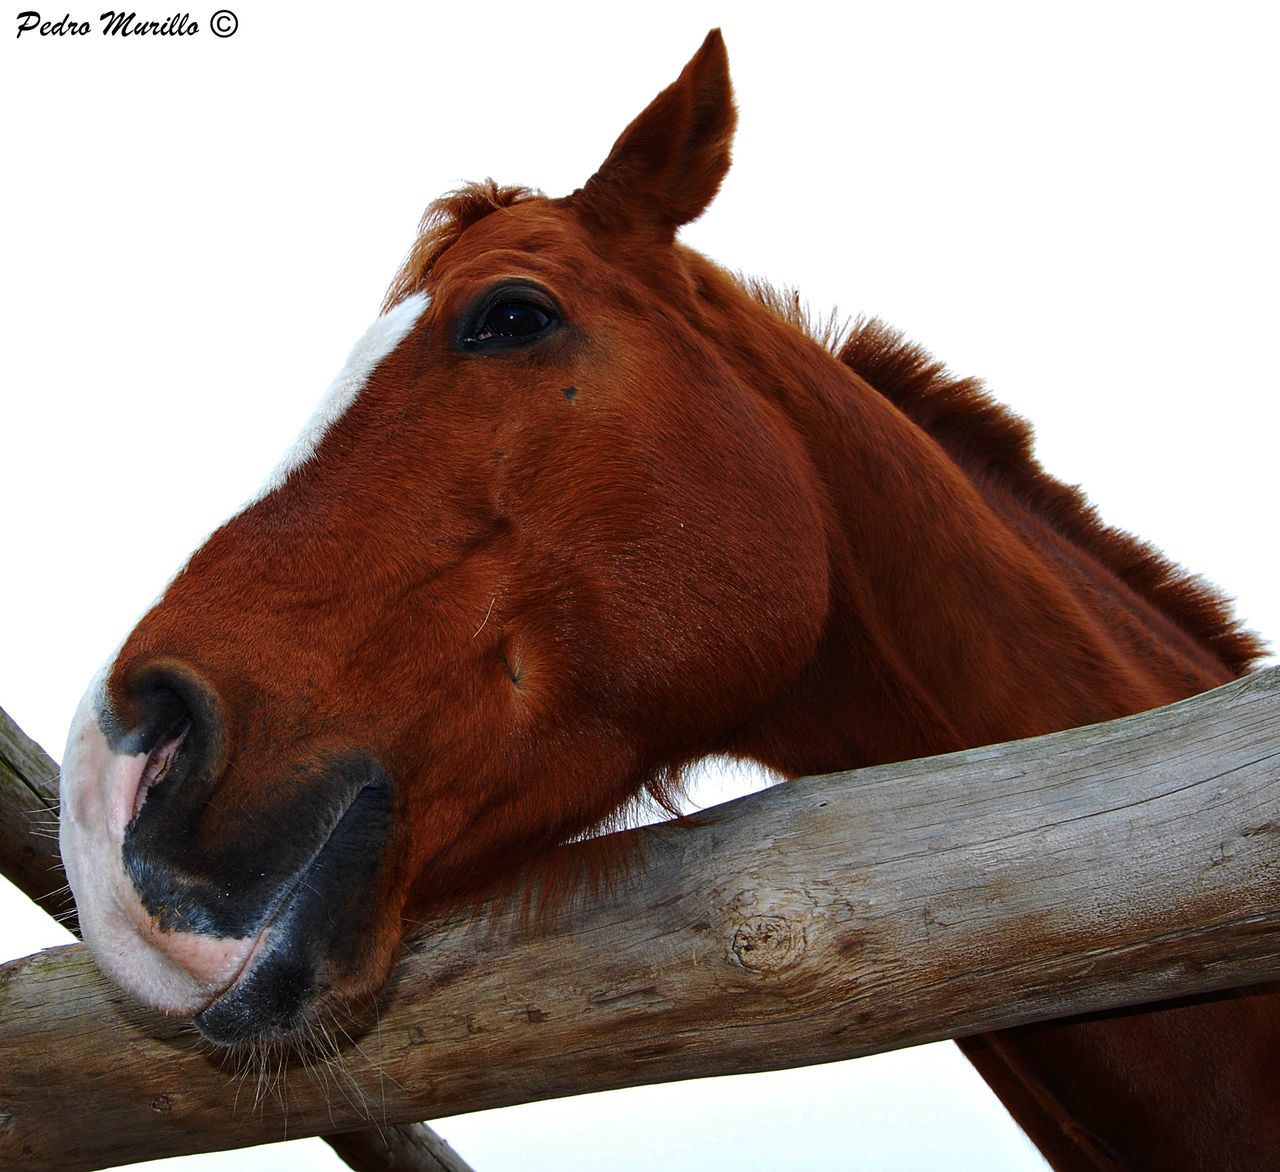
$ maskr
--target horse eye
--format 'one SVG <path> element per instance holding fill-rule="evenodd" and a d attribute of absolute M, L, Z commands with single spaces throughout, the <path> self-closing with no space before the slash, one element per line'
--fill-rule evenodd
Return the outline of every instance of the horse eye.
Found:
<path fill-rule="evenodd" d="M 503 339 L 522 340 L 531 339 L 549 327 L 554 320 L 554 316 L 542 307 L 529 301 L 515 300 L 504 300 L 492 306 L 487 312 L 479 328 L 473 335 L 471 340 Z"/>

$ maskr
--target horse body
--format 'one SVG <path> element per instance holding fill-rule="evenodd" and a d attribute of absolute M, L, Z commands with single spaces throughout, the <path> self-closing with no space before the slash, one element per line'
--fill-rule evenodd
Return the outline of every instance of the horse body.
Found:
<path fill-rule="evenodd" d="M 790 777 L 920 756 L 1115 718 L 1210 688 L 1247 669 L 1259 647 L 1230 623 L 1223 602 L 1132 540 L 1103 528 L 1080 499 L 1037 468 L 1025 428 L 879 325 L 860 325 L 834 354 L 796 326 L 783 301 L 743 284 L 673 239 L 677 228 L 704 210 L 727 168 L 734 120 L 723 44 L 714 33 L 683 73 L 628 129 L 585 188 L 562 200 L 480 185 L 435 205 L 373 331 L 300 450 L 252 504 L 209 539 L 129 638 L 77 718 L 67 758 L 63 848 L 88 940 L 115 979 L 154 1005 L 191 1015 L 206 1035 L 225 1044 L 294 1033 L 316 1013 L 356 1010 L 384 985 L 406 925 L 480 896 L 566 840 L 604 823 L 642 789 L 667 797 L 686 763 L 716 752 L 754 759 Z M 1268 1071 L 1280 1038 L 1275 996 L 1257 992 L 1085 1021 L 1029 1027 L 963 1043 L 971 1059 L 1057 1167 L 1262 1165 L 1280 1144 L 1280 1098 Z"/>

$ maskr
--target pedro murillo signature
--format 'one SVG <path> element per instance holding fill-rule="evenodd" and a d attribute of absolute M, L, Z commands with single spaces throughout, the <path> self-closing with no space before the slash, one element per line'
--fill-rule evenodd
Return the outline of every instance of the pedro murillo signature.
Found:
<path fill-rule="evenodd" d="M 157 20 L 140 17 L 136 12 L 108 10 L 98 15 L 98 31 L 104 36 L 142 36 L 171 37 L 194 36 L 202 31 L 202 25 L 188 12 L 176 13 Z M 70 37 L 91 35 L 95 29 L 92 23 L 67 13 L 57 19 L 42 19 L 40 11 L 29 10 L 17 13 L 17 38 L 29 33 L 44 37 Z M 234 13 L 221 8 L 208 19 L 207 26 L 217 37 L 228 37 L 236 31 L 238 21 Z"/>

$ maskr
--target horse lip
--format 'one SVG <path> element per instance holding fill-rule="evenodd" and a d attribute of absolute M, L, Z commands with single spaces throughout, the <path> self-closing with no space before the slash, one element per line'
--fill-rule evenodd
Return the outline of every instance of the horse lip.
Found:
<path fill-rule="evenodd" d="M 301 870 L 273 908 L 237 971 L 226 984 L 192 1015 L 192 1019 L 198 1026 L 202 1016 L 236 993 L 241 984 L 251 976 L 258 961 L 266 949 L 273 928 L 289 906 L 299 885 L 310 872 L 320 852 Z"/>
<path fill-rule="evenodd" d="M 230 980 L 193 1015 L 192 1020 L 199 1027 L 201 1017 L 235 994 L 241 985 L 252 976 L 259 962 L 271 952 L 271 936 L 278 923 L 289 911 L 299 890 L 321 862 L 334 843 L 336 837 L 346 818 L 364 793 L 378 783 L 368 782 L 358 790 L 338 815 L 321 845 L 298 871 L 274 904 L 240 967 Z"/>
<path fill-rule="evenodd" d="M 262 952 L 272 930 L 291 903 L 298 889 L 314 868 L 332 841 L 342 818 L 355 802 L 354 797 L 335 822 L 324 841 L 304 866 L 299 869 L 270 910 L 243 963 L 231 979 L 197 1014 L 197 1018 L 235 990 L 245 978 L 249 976 L 256 960 Z"/>
<path fill-rule="evenodd" d="M 224 986 L 193 1014 L 192 1020 L 198 1022 L 199 1017 L 235 991 L 244 979 L 249 975 L 265 945 L 269 932 L 281 910 L 287 903 L 293 892 L 292 886 L 286 895 L 273 911 L 269 920 L 259 933 L 238 969 Z"/>

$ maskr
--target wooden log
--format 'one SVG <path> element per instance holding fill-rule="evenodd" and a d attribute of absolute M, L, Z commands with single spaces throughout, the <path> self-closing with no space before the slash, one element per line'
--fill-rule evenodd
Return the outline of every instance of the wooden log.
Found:
<path fill-rule="evenodd" d="M 350 1167 L 371 1172 L 473 1172 L 445 1140 L 424 1124 L 390 1126 L 382 1130 L 370 1127 L 354 1132 L 327 1137 L 331 1147 Z"/>
<path fill-rule="evenodd" d="M 78 935 L 73 903 L 66 882 L 57 848 L 58 767 L 39 745 L 26 736 L 4 710 L 0 708 L 0 872 L 51 915 L 61 917 Z"/>
<path fill-rule="evenodd" d="M 580 896 L 529 924 L 510 906 L 434 926 L 403 963 L 378 1025 L 349 1050 L 342 1086 L 299 1070 L 255 1105 L 185 1026 L 148 1015 L 106 984 L 80 945 L 50 951 L 0 968 L 0 1161 L 34 1169 L 80 1168 L 445 1114 L 628 1085 L 817 1063 L 1043 1020 L 1280 978 L 1280 670 L 1270 670 L 1165 709 L 1051 736 L 784 785 L 701 814 L 694 825 L 668 824 L 631 832 L 645 859 L 607 894 Z"/>
<path fill-rule="evenodd" d="M 68 891 L 56 840 L 59 774 L 56 763 L 0 708 L 0 871 L 17 887 L 79 935 L 73 901 Z M 469 1167 L 442 1138 L 424 1123 L 407 1123 L 325 1137 L 338 1155 L 356 1172 L 471 1172 Z M 5 1116 L 0 1113 L 0 1133 L 6 1125 Z"/>

